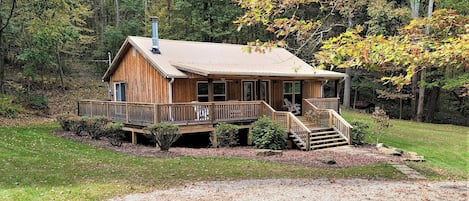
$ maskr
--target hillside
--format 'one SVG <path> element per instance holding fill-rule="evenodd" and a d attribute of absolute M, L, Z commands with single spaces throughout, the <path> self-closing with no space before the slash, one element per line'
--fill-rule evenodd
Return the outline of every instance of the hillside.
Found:
<path fill-rule="evenodd" d="M 36 88 L 30 86 L 32 81 L 25 80 L 20 71 L 11 71 L 7 76 L 7 83 L 6 90 L 15 105 L 20 105 L 24 107 L 16 118 L 10 118 L 0 117 L 0 125 L 12 126 L 36 122 L 48 121 L 59 114 L 66 113 L 77 114 L 77 101 L 81 99 L 95 99 L 104 100 L 109 99 L 107 83 L 101 81 L 101 73 L 97 73 L 93 65 L 76 63 L 69 66 L 64 78 L 64 90 L 60 87 L 58 77 L 52 73 L 48 76 L 44 78 L 44 85 L 37 83 L 40 81 L 35 80 Z M 35 109 L 27 106 L 28 97 L 40 96 L 37 94 L 43 94 L 48 107 L 43 109 Z M 32 102 L 36 100 L 29 100 Z"/>

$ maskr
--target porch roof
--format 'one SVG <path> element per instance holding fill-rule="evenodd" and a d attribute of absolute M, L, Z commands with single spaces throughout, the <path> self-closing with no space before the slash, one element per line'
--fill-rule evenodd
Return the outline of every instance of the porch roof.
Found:
<path fill-rule="evenodd" d="M 275 48 L 263 54 L 257 53 L 248 53 L 243 51 L 243 45 L 201 42 L 169 40 L 159 39 L 159 42 L 161 54 L 153 54 L 150 50 L 152 46 L 152 42 L 151 38 L 133 36 L 129 36 L 126 40 L 116 56 L 110 67 L 102 79 L 107 81 L 112 74 L 117 68 L 122 58 L 130 47 L 134 47 L 148 62 L 166 78 L 185 78 L 189 77 L 186 72 L 197 74 L 202 76 L 219 75 L 263 76 L 288 77 L 313 78 L 342 79 L 346 74 L 325 70 L 316 69 L 283 48 Z"/>

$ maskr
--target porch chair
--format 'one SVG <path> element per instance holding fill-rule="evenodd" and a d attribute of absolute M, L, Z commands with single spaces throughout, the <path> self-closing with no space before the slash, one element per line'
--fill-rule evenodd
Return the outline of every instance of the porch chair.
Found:
<path fill-rule="evenodd" d="M 194 110 L 196 114 L 196 120 L 202 120 L 200 121 L 209 120 L 210 116 L 209 118 L 209 110 L 208 106 L 204 105 L 195 105 L 194 108 Z"/>
<path fill-rule="evenodd" d="M 297 115 L 301 113 L 300 106 L 301 105 L 296 103 L 294 104 L 289 101 L 289 100 L 285 98 L 284 101 L 285 106 L 287 107 L 288 111 L 294 113 L 292 114 Z"/>

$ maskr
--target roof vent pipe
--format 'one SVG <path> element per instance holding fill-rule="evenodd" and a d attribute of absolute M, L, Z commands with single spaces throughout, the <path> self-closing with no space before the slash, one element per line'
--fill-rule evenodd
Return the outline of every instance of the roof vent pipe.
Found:
<path fill-rule="evenodd" d="M 152 47 L 151 51 L 155 54 L 159 54 L 161 53 L 159 49 L 158 32 L 158 17 L 154 16 L 153 15 L 150 19 L 152 24 Z"/>

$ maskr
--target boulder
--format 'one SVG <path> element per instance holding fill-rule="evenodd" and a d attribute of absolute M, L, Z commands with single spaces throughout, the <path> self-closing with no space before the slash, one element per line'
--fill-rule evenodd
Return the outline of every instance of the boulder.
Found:
<path fill-rule="evenodd" d="M 282 150 L 275 150 L 265 149 L 261 149 L 256 151 L 256 156 L 266 156 L 281 155 L 283 154 Z"/>
<path fill-rule="evenodd" d="M 420 162 L 424 162 L 426 161 L 424 157 L 424 156 L 419 155 L 415 152 L 407 152 L 403 158 L 402 160 L 405 161 Z"/>
<path fill-rule="evenodd" d="M 402 156 L 402 151 L 395 148 L 390 148 L 383 146 L 381 147 L 379 147 L 378 150 L 380 152 L 387 155 L 400 156 Z"/>
<path fill-rule="evenodd" d="M 319 157 L 315 159 L 325 164 L 331 165 L 336 164 L 336 161 L 334 159 L 327 157 Z"/>

